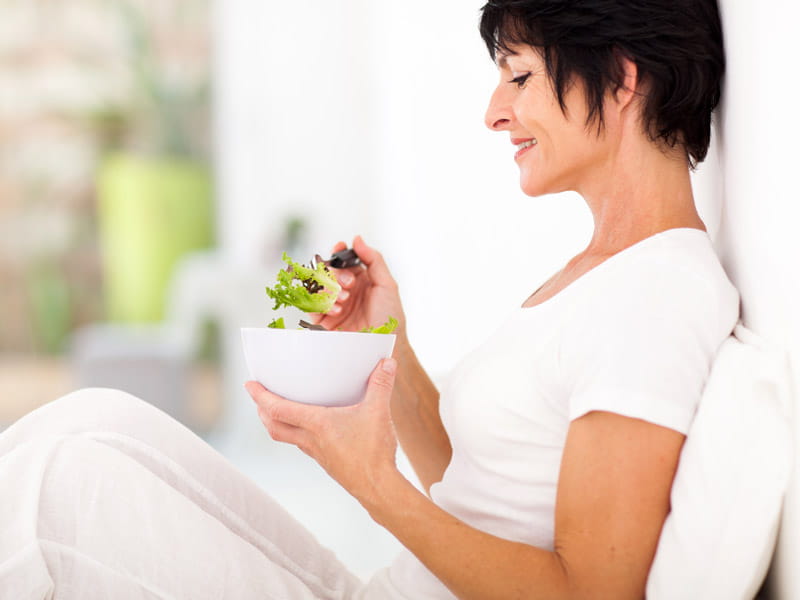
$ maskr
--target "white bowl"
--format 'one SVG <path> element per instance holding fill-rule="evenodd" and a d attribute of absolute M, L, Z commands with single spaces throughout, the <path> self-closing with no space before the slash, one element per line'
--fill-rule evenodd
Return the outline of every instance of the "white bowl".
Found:
<path fill-rule="evenodd" d="M 261 328 L 241 328 L 245 358 L 251 379 L 256 380 L 272 392 L 291 400 L 308 404 L 331 406 L 344 406 L 358 403 L 363 399 L 369 377 L 380 360 L 391 356 L 396 338 L 395 334 L 381 334 L 335 331 L 318 331 L 302 329 L 277 329 L 265 327 Z"/>

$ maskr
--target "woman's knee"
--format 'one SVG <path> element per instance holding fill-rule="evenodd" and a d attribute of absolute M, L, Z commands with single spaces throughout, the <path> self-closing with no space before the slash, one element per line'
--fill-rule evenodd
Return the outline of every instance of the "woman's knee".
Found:
<path fill-rule="evenodd" d="M 46 435 L 80 433 L 90 431 L 109 431 L 132 434 L 161 420 L 170 419 L 165 414 L 146 402 L 130 394 L 119 390 L 104 388 L 85 388 L 73 392 L 42 406 L 25 416 L 0 435 L 0 454 L 4 445 L 21 442 L 36 436 Z"/>
<path fill-rule="evenodd" d="M 58 412 L 67 415 L 78 415 L 89 417 L 96 415 L 103 415 L 115 417 L 119 415 L 149 411 L 152 407 L 145 401 L 124 391 L 110 388 L 82 388 L 69 393 L 43 406 L 53 412 Z"/>

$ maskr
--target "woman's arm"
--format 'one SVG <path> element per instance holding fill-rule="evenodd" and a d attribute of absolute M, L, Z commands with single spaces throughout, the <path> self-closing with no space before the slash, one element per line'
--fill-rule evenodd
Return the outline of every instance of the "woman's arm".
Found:
<path fill-rule="evenodd" d="M 613 413 L 594 411 L 572 422 L 563 455 L 556 504 L 555 545 L 552 551 L 496 537 L 474 528 L 439 508 L 401 475 L 393 462 L 397 441 L 393 430 L 390 403 L 392 394 L 394 360 L 383 361 L 390 371 L 375 368 L 364 401 L 355 406 L 334 409 L 293 403 L 268 392 L 254 382 L 247 385 L 259 408 L 259 415 L 274 439 L 294 444 L 313 458 L 412 552 L 459 598 L 478 599 L 638 599 L 643 597 L 647 577 L 662 526 L 669 509 L 669 494 L 684 436 L 673 430 Z"/>
<path fill-rule="evenodd" d="M 669 511 L 669 494 L 684 436 L 676 431 L 612 413 L 593 412 L 575 421 L 570 429 L 561 467 L 557 498 L 554 551 L 550 551 L 492 536 L 473 528 L 440 509 L 396 475 L 388 477 L 376 492 L 380 496 L 365 505 L 374 519 L 389 530 L 427 566 L 457 597 L 464 599 L 558 599 L 619 600 L 643 598 L 647 578 L 663 523 Z"/>
<path fill-rule="evenodd" d="M 449 439 L 441 421 L 439 413 L 439 392 L 423 368 L 406 338 L 398 338 L 394 351 L 399 367 L 391 402 L 391 410 L 392 418 L 400 443 L 424 489 L 428 492 L 432 484 L 441 480 L 444 472 L 451 459 L 452 450 Z"/>

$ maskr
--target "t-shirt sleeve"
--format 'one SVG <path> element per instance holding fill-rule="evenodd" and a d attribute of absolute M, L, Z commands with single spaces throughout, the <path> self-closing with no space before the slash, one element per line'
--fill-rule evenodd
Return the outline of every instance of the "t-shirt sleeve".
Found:
<path fill-rule="evenodd" d="M 730 298 L 696 272 L 671 265 L 660 265 L 642 261 L 640 266 L 608 279 L 609 285 L 585 300 L 569 321 L 562 344 L 560 362 L 569 400 L 569 419 L 574 420 L 592 411 L 606 411 L 644 420 L 686 434 L 692 421 L 718 347 L 732 329 L 730 306 L 723 306 Z"/>

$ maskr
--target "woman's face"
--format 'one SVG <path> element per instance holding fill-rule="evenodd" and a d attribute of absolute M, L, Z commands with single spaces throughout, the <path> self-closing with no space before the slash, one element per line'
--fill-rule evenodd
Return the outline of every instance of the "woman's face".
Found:
<path fill-rule="evenodd" d="M 520 186 L 527 195 L 534 196 L 570 190 L 580 191 L 583 182 L 592 176 L 603 160 L 605 135 L 597 136 L 596 123 L 587 128 L 586 121 L 588 111 L 581 82 L 571 86 L 565 92 L 566 115 L 562 111 L 545 70 L 544 61 L 534 49 L 528 46 L 516 46 L 513 54 L 497 54 L 497 61 L 501 79 L 491 99 L 486 115 L 486 126 L 495 131 L 507 131 L 515 148 L 514 159 L 520 167 Z"/>

